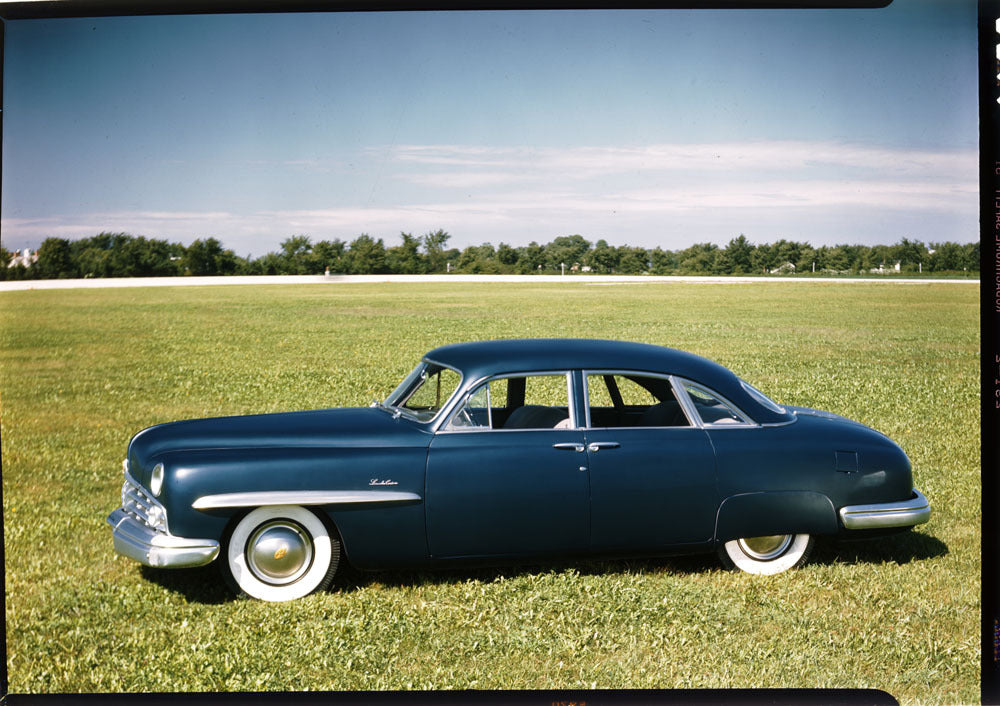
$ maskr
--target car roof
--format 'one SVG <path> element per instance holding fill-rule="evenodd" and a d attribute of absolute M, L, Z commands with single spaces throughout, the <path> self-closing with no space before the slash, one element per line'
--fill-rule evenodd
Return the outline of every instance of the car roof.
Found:
<path fill-rule="evenodd" d="M 642 371 L 678 375 L 711 388 L 730 400 L 761 423 L 785 421 L 788 416 L 778 414 L 757 403 L 743 388 L 738 377 L 722 365 L 697 355 L 664 346 L 613 340 L 566 338 L 533 338 L 493 340 L 452 344 L 439 347 L 427 353 L 424 359 L 460 370 L 467 383 L 499 374 L 576 369 Z"/>

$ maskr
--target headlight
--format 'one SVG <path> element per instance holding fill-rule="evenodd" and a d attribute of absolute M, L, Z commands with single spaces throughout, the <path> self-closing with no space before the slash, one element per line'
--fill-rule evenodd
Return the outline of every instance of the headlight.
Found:
<path fill-rule="evenodd" d="M 162 463 L 158 463 L 153 467 L 150 479 L 150 489 L 154 496 L 159 496 L 162 486 L 164 475 L 164 467 Z"/>

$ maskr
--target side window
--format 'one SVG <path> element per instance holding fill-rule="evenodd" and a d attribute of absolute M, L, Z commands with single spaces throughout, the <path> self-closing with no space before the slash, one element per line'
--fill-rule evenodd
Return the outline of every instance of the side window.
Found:
<path fill-rule="evenodd" d="M 448 429 L 541 429 L 566 428 L 571 426 L 568 377 L 564 372 L 558 374 L 510 377 L 493 379 L 477 388 L 463 405 L 456 411 L 448 425 Z"/>
<path fill-rule="evenodd" d="M 684 387 L 694 405 L 704 424 L 744 424 L 749 423 L 747 419 L 737 412 L 734 408 L 722 401 L 713 393 L 704 388 L 689 382 L 685 382 Z"/>
<path fill-rule="evenodd" d="M 672 427 L 691 426 L 674 394 L 671 384 L 666 378 L 624 373 L 593 373 L 587 375 L 587 384 L 590 426 L 595 428 L 618 427 Z"/>

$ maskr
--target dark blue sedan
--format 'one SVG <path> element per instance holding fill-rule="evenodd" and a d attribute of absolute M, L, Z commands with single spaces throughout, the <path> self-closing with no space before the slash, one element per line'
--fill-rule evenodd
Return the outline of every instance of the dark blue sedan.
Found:
<path fill-rule="evenodd" d="M 929 501 L 913 487 L 910 463 L 902 450 L 887 437 L 861 424 L 827 412 L 778 404 L 725 368 L 699 356 L 659 346 L 603 340 L 529 339 L 452 344 L 431 351 L 388 397 L 368 408 L 336 409 L 173 422 L 141 430 L 129 443 L 120 507 L 110 514 L 115 551 L 150 567 L 192 567 L 219 560 L 223 575 L 237 591 L 263 600 L 286 601 L 328 587 L 342 558 L 361 569 L 577 555 L 662 555 L 717 551 L 725 566 L 767 575 L 801 565 L 808 557 L 816 535 L 873 536 L 906 529 L 930 519 Z"/>

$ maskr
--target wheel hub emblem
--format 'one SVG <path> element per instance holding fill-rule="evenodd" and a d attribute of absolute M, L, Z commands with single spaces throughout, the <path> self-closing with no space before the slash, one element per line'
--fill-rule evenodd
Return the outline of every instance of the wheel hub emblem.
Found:
<path fill-rule="evenodd" d="M 285 557 L 287 553 L 287 547 L 283 546 L 275 551 L 274 556 L 274 560 L 279 560 Z"/>

